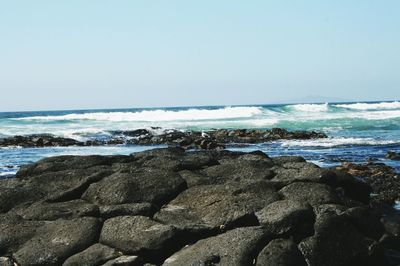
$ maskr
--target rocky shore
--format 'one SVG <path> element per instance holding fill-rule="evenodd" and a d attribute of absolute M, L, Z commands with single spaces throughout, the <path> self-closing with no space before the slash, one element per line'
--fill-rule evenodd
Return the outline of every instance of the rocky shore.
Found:
<path fill-rule="evenodd" d="M 243 153 L 223 150 L 199 151 L 190 152 L 180 148 L 168 148 L 151 150 L 126 156 L 63 156 L 48 158 L 22 168 L 15 178 L 0 180 L 0 265 L 94 265 L 300 265 L 321 266 L 360 265 L 400 265 L 399 223 L 394 219 L 388 219 L 372 205 L 370 195 L 374 187 L 350 174 L 358 174 L 345 165 L 340 169 L 323 169 L 298 157 L 287 156 L 272 158 L 261 152 Z M 229 134 L 222 134 L 218 140 Z"/>
<path fill-rule="evenodd" d="M 224 149 L 226 144 L 235 143 L 259 143 L 285 139 L 307 139 L 326 138 L 327 136 L 323 133 L 311 131 L 288 131 L 284 129 L 276 128 L 269 130 L 258 130 L 240 129 L 230 130 L 224 129 L 205 131 L 195 131 L 161 130 L 157 128 L 152 129 L 154 130 L 140 129 L 129 131 L 113 131 L 109 132 L 111 135 L 110 139 L 104 140 L 98 139 L 86 141 L 79 141 L 72 139 L 59 137 L 47 134 L 22 136 L 16 136 L 0 139 L 0 147 L 12 146 L 31 147 L 78 146 L 94 146 L 124 144 L 149 145 L 160 145 L 177 146 L 186 149 Z"/>

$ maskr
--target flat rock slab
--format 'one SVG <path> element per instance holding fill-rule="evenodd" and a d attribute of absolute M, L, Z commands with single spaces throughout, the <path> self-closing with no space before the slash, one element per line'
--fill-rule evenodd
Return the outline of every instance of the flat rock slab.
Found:
<path fill-rule="evenodd" d="M 309 205 L 316 206 L 321 204 L 332 203 L 339 203 L 340 200 L 331 187 L 327 185 L 323 184 L 307 182 L 295 182 L 284 187 L 280 191 L 286 199 L 311 204 Z"/>
<path fill-rule="evenodd" d="M 139 216 L 120 216 L 106 220 L 103 227 L 100 238 L 101 243 L 117 248 L 129 254 L 154 252 L 154 254 L 160 253 L 160 254 L 172 247 L 174 238 L 178 231 L 172 226 L 159 223 L 154 221 L 147 217 Z"/>
<path fill-rule="evenodd" d="M 226 228 L 232 227 L 236 224 L 245 223 L 257 223 L 254 213 L 271 203 L 280 199 L 280 198 L 274 187 L 267 182 L 259 182 L 248 185 L 229 184 L 217 185 L 208 185 L 193 187 L 186 190 L 164 207 L 155 215 L 155 219 L 167 224 L 170 224 L 182 229 L 193 230 L 201 226 L 212 229 L 221 227 Z"/>
<path fill-rule="evenodd" d="M 91 184 L 83 196 L 83 198 L 91 202 L 102 205 L 112 205 L 130 203 L 135 203 L 146 202 L 160 205 L 173 198 L 186 188 L 186 183 L 179 174 L 172 172 L 168 172 L 160 170 L 148 168 L 140 172 L 132 173 L 117 173 L 105 178 L 99 182 Z"/>
<path fill-rule="evenodd" d="M 277 235 L 290 233 L 296 237 L 303 236 L 303 237 L 313 231 L 313 227 L 315 218 L 312 208 L 308 205 L 297 201 L 287 200 L 280 200 L 272 203 L 265 207 L 261 210 L 256 213 L 256 215 L 261 225 Z"/>
<path fill-rule="evenodd" d="M 14 258 L 19 265 L 57 265 L 61 264 L 63 260 L 85 249 L 97 241 L 101 227 L 100 222 L 94 218 L 78 218 L 80 219 L 68 220 L 59 220 L 46 223 L 36 231 L 34 236 L 22 245 L 13 255 Z"/>
<path fill-rule="evenodd" d="M 198 241 L 198 242 L 190 246 L 184 248 L 180 251 L 170 257 L 164 262 L 163 266 L 198 265 L 219 265 L 223 266 L 248 265 L 252 265 L 256 258 L 255 257 L 254 251 L 263 247 L 267 241 L 269 235 L 263 229 L 256 227 L 243 228 L 235 229 L 221 235 Z"/>

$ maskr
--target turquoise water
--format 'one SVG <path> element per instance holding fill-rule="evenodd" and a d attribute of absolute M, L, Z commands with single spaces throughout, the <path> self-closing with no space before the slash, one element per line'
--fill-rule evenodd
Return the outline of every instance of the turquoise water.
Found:
<path fill-rule="evenodd" d="M 130 130 L 142 128 L 160 127 L 164 129 L 197 130 L 207 130 L 215 128 L 255 128 L 266 129 L 274 127 L 279 127 L 291 130 L 316 130 L 325 132 L 329 137 L 328 139 L 296 141 L 283 141 L 254 145 L 233 145 L 227 148 L 237 150 L 251 150 L 260 149 L 272 156 L 284 154 L 299 155 L 303 156 L 307 159 L 323 166 L 333 165 L 344 159 L 349 161 L 362 162 L 372 157 L 382 160 L 388 150 L 400 151 L 400 102 L 386 102 L 338 103 L 270 105 L 226 106 L 131 109 L 62 111 L 24 112 L 0 113 L 0 137 L 45 133 L 82 140 L 95 139 L 106 139 L 110 137 L 110 130 Z M 16 147 L 0 148 L 0 176 L 8 176 L 13 175 L 20 165 L 32 162 L 44 157 L 63 154 L 127 154 L 142 150 L 149 147 L 131 146 L 111 146 L 107 147 L 81 147 L 25 149 Z M 398 162 L 386 162 L 398 168 Z"/>

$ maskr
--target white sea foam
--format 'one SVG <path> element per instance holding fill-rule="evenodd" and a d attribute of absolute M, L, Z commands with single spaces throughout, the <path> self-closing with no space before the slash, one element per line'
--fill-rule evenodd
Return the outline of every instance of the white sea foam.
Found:
<path fill-rule="evenodd" d="M 357 138 L 347 137 L 349 138 L 341 137 L 335 138 L 329 138 L 310 140 L 288 140 L 278 141 L 284 147 L 298 146 L 301 147 L 321 147 L 328 148 L 349 145 L 386 145 L 400 143 L 393 140 L 378 140 L 371 138 Z"/>
<path fill-rule="evenodd" d="M 297 111 L 306 112 L 324 112 L 328 111 L 328 103 L 324 103 L 326 104 L 300 104 L 292 105 L 291 108 Z"/>
<path fill-rule="evenodd" d="M 70 114 L 59 116 L 35 116 L 31 117 L 17 118 L 19 120 L 71 120 L 84 120 L 107 121 L 117 122 L 142 121 L 154 122 L 155 121 L 186 121 L 184 120 L 192 121 L 199 120 L 222 119 L 242 118 L 246 118 L 262 114 L 262 107 L 224 107 L 226 108 L 214 109 L 191 109 L 178 111 L 164 110 L 147 110 L 136 112 L 102 112 L 78 114 Z"/>
<path fill-rule="evenodd" d="M 388 102 L 372 103 L 362 103 L 344 104 L 340 104 L 334 105 L 337 107 L 349 109 L 358 110 L 370 110 L 389 109 L 399 109 L 400 107 L 400 102 L 396 101 L 392 102 Z"/>

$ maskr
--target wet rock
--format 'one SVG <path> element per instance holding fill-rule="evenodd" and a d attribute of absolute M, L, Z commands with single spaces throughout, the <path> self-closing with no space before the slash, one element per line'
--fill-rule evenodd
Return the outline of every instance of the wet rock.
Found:
<path fill-rule="evenodd" d="M 59 265 L 66 259 L 72 255 L 85 249 L 97 241 L 100 230 L 100 222 L 94 218 L 78 218 L 80 219 L 68 220 L 59 220 L 51 222 L 48 222 L 37 230 L 34 237 L 24 243 L 18 251 L 13 254 L 13 256 L 17 263 L 21 265 Z"/>
<path fill-rule="evenodd" d="M 261 210 L 256 213 L 258 220 L 263 227 L 267 228 L 269 232 L 273 232 L 275 234 L 280 235 L 289 233 L 294 236 L 301 239 L 302 238 L 313 233 L 313 227 L 315 218 L 311 206 L 303 203 L 289 200 L 280 200 L 272 203 L 265 207 Z"/>
<path fill-rule="evenodd" d="M 280 199 L 273 186 L 265 182 L 260 182 L 248 185 L 229 184 L 219 185 L 208 185 L 192 187 L 182 193 L 168 204 L 161 209 L 155 216 L 156 219 L 165 223 L 173 225 L 179 228 L 191 231 L 195 231 L 200 228 L 216 229 L 221 227 L 228 228 L 242 224 L 253 225 L 258 223 L 254 213 L 271 203 Z"/>
<path fill-rule="evenodd" d="M 110 131 L 111 136 L 110 139 L 96 139 L 82 142 L 72 139 L 55 136 L 48 134 L 21 136 L 16 136 L 0 139 L 0 146 L 44 147 L 63 146 L 96 146 L 126 144 L 151 145 L 161 145 L 176 146 L 186 149 L 203 149 L 207 150 L 224 149 L 226 144 L 233 143 L 259 143 L 281 139 L 306 139 L 323 138 L 327 137 L 325 134 L 312 131 L 288 131 L 284 129 L 275 128 L 270 130 L 249 130 L 243 129 L 227 130 L 223 129 L 207 131 L 208 132 L 193 131 L 165 130 L 153 130 L 141 129 L 122 131 Z"/>
<path fill-rule="evenodd" d="M 278 266 L 306 266 L 307 264 L 304 258 L 296 245 L 292 240 L 286 239 L 275 239 L 270 242 L 259 254 L 257 260 L 257 266 L 271 265 Z"/>
<path fill-rule="evenodd" d="M 139 172 L 130 174 L 122 173 L 117 173 L 105 178 L 99 182 L 91 184 L 83 196 L 83 198 L 91 202 L 102 205 L 115 205 L 129 203 L 137 203 L 146 202 L 161 205 L 169 200 L 173 198 L 186 188 L 186 182 L 181 178 L 179 174 L 150 168 L 146 168 Z"/>
<path fill-rule="evenodd" d="M 5 138 L 0 139 L 0 146 L 10 146 L 33 147 L 43 147 L 64 146 L 82 146 L 84 143 L 77 141 L 73 139 L 54 136 L 52 135 L 44 134 L 42 135 L 16 136 Z"/>
<path fill-rule="evenodd" d="M 186 247 L 176 253 L 167 259 L 165 261 L 163 265 L 167 266 L 182 265 L 219 265 L 223 266 L 248 265 L 252 265 L 256 258 L 257 254 L 267 242 L 269 235 L 263 229 L 256 227 L 249 227 L 247 228 L 241 228 L 232 230 L 220 235 L 201 240 L 192 245 Z"/>
<path fill-rule="evenodd" d="M 83 251 L 72 256 L 67 259 L 63 264 L 63 266 L 93 266 L 100 265 L 108 261 L 116 258 L 121 255 L 117 250 L 98 243 L 91 246 Z"/>
<path fill-rule="evenodd" d="M 150 252 L 153 254 L 151 259 L 158 262 L 166 254 L 178 244 L 173 240 L 178 231 L 172 226 L 162 224 L 154 221 L 147 217 L 139 216 L 119 216 L 105 221 L 100 238 L 100 243 L 111 246 L 129 254 L 141 254 L 145 256 Z"/>
<path fill-rule="evenodd" d="M 287 186 L 280 190 L 280 194 L 281 192 L 285 198 L 291 200 L 310 204 L 312 206 L 316 206 L 321 204 L 332 203 L 339 203 L 339 199 L 332 189 L 328 185 L 316 183 L 308 182 L 296 182 Z"/>
<path fill-rule="evenodd" d="M 387 152 L 387 153 L 385 157 L 386 159 L 395 160 L 400 160 L 400 154 L 397 153 L 392 151 L 391 151 Z"/>

